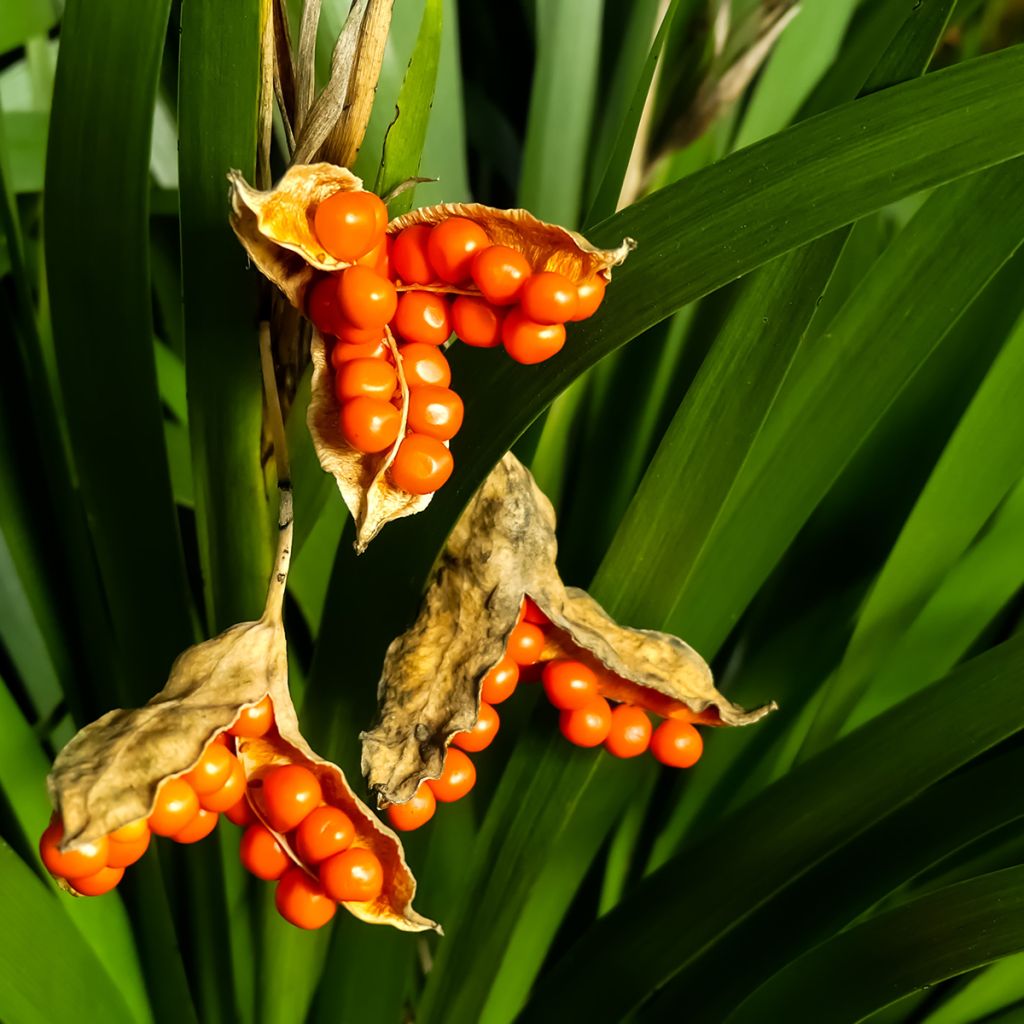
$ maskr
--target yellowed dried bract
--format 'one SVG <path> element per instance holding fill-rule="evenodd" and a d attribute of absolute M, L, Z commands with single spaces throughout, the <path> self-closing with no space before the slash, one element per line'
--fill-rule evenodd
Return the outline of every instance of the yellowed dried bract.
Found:
<path fill-rule="evenodd" d="M 529 595 L 562 634 L 565 642 L 629 686 L 644 687 L 667 700 L 666 710 L 682 705 L 710 724 L 743 725 L 757 721 L 775 707 L 771 704 L 748 712 L 728 700 L 715 688 L 709 667 L 696 652 L 676 636 L 617 625 L 585 592 L 564 586 L 556 568 L 555 516 L 551 505 L 526 469 L 509 454 L 490 475 L 455 526 L 415 624 L 389 646 L 379 686 L 379 718 L 373 729 L 363 735 L 362 769 L 379 802 L 401 803 L 412 797 L 422 779 L 439 777 L 447 744 L 455 733 L 471 728 L 478 715 L 482 676 L 502 658 L 509 635 L 516 623 L 524 595 Z"/>

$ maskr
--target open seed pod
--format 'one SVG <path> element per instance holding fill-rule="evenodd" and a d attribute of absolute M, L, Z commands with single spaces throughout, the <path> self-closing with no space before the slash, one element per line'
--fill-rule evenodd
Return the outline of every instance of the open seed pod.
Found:
<path fill-rule="evenodd" d="M 624 627 L 614 622 L 587 593 L 564 585 L 556 569 L 555 511 L 523 465 L 509 453 L 489 476 L 454 528 L 414 625 L 389 645 L 379 686 L 379 719 L 363 737 L 362 770 L 381 803 L 403 803 L 413 796 L 422 780 L 440 777 L 448 743 L 455 734 L 472 727 L 479 713 L 482 678 L 502 657 L 526 595 L 533 600 L 554 626 L 547 657 L 565 655 L 584 660 L 598 670 L 602 695 L 642 706 L 660 715 L 715 725 L 747 725 L 774 710 L 774 703 L 746 712 L 716 690 L 706 662 L 681 639 L 661 632 Z"/>

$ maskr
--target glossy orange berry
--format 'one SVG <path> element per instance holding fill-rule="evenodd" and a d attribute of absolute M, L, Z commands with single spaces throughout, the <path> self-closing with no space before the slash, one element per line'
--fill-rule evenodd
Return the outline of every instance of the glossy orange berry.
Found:
<path fill-rule="evenodd" d="M 519 665 L 524 666 L 532 665 L 540 660 L 545 642 L 543 631 L 534 624 L 526 622 L 520 622 L 513 629 L 509 636 L 506 646 L 506 655 Z"/>
<path fill-rule="evenodd" d="M 482 677 L 481 699 L 491 705 L 498 704 L 508 699 L 515 691 L 519 678 L 519 665 L 506 653 L 499 662 L 495 665 Z"/>
<path fill-rule="evenodd" d="M 186 844 L 191 844 L 206 838 L 215 828 L 219 819 L 219 813 L 200 808 L 197 814 L 187 826 L 172 837 L 175 842 Z"/>
<path fill-rule="evenodd" d="M 385 343 L 385 332 L 383 326 L 364 329 L 355 326 L 342 317 L 335 337 L 345 345 L 369 345 L 374 344 L 378 345 L 383 353 L 387 353 L 387 347 Z"/>
<path fill-rule="evenodd" d="M 459 284 L 469 279 L 474 253 L 490 244 L 485 230 L 470 219 L 459 217 L 451 217 L 433 227 L 427 241 L 427 252 L 430 264 L 437 278 L 449 284 Z"/>
<path fill-rule="evenodd" d="M 335 376 L 335 394 L 340 403 L 361 396 L 390 401 L 397 387 L 397 374 L 394 367 L 386 360 L 374 358 L 363 358 L 344 361 Z"/>
<path fill-rule="evenodd" d="M 204 810 L 219 813 L 227 810 L 235 805 L 245 795 L 246 779 L 241 763 L 232 755 L 232 764 L 228 777 L 220 788 L 210 793 L 200 794 L 198 798 L 201 806 Z"/>
<path fill-rule="evenodd" d="M 388 819 L 392 827 L 399 831 L 411 831 L 417 829 L 428 822 L 434 815 L 436 808 L 436 799 L 431 789 L 425 783 L 421 783 L 413 797 L 405 803 L 388 805 L 386 811 Z"/>
<path fill-rule="evenodd" d="M 437 490 L 448 480 L 454 467 L 454 462 L 449 451 L 441 441 L 423 434 L 410 433 L 403 440 L 389 470 L 393 484 L 398 488 L 412 494 L 428 494 Z"/>
<path fill-rule="evenodd" d="M 574 321 L 581 321 L 593 315 L 599 307 L 604 297 L 606 289 L 606 281 L 601 275 L 594 275 L 577 286 L 578 303 L 576 312 L 570 319 Z"/>
<path fill-rule="evenodd" d="M 438 779 L 426 780 L 437 801 L 446 802 L 454 802 L 464 797 L 472 790 L 476 780 L 476 769 L 471 759 L 460 749 L 448 747 L 441 775 Z"/>
<path fill-rule="evenodd" d="M 108 841 L 106 836 L 89 843 L 82 844 L 63 853 L 58 850 L 58 846 L 63 836 L 63 827 L 59 819 L 55 817 L 42 835 L 39 846 L 40 856 L 48 871 L 54 876 L 67 879 L 89 876 L 104 868 L 107 863 Z"/>
<path fill-rule="evenodd" d="M 383 235 L 387 222 L 387 212 L 384 203 L 374 193 L 363 191 L 338 191 L 319 203 L 314 214 L 314 230 L 318 240 L 325 250 L 340 261 L 352 262 L 367 254 L 376 246 Z"/>
<path fill-rule="evenodd" d="M 239 847 L 239 855 L 242 865 L 251 873 L 262 880 L 271 881 L 279 879 L 292 863 L 277 838 L 262 824 L 256 823 L 247 828 L 241 839 Z"/>
<path fill-rule="evenodd" d="M 145 819 L 140 819 L 120 827 L 109 834 L 108 840 L 112 842 L 119 842 L 124 843 L 133 842 L 146 837 L 150 834 L 150 829 Z"/>
<path fill-rule="evenodd" d="M 169 837 L 185 828 L 198 813 L 200 808 L 198 795 L 183 778 L 172 778 L 164 781 L 158 790 L 156 802 L 148 820 L 151 831 L 157 835 Z"/>
<path fill-rule="evenodd" d="M 280 833 L 285 833 L 296 827 L 322 800 L 322 791 L 319 781 L 312 771 L 300 765 L 282 765 L 270 769 L 262 778 L 262 791 L 264 815 L 271 828 Z"/>
<path fill-rule="evenodd" d="M 531 320 L 543 324 L 560 324 L 569 320 L 576 314 L 578 307 L 578 294 L 576 285 L 564 275 L 554 272 L 546 271 L 532 276 L 524 283 L 520 296 L 519 303 L 524 315 Z"/>
<path fill-rule="evenodd" d="M 519 308 L 514 308 L 506 316 L 502 326 L 502 342 L 508 355 L 516 361 L 525 365 L 533 365 L 544 361 L 557 353 L 564 345 L 566 337 L 564 324 L 544 325 L 528 319 Z"/>
<path fill-rule="evenodd" d="M 503 245 L 493 245 L 479 250 L 474 255 L 471 266 L 471 277 L 484 298 L 493 305 L 501 306 L 513 304 L 518 297 L 525 282 L 531 275 L 530 264 L 522 253 Z"/>
<path fill-rule="evenodd" d="M 390 252 L 391 269 L 404 284 L 428 285 L 436 280 L 427 252 L 427 245 L 431 232 L 430 225 L 420 224 L 405 228 L 394 237 Z"/>
<path fill-rule="evenodd" d="M 80 895 L 93 896 L 99 896 L 111 891 L 117 886 L 124 876 L 124 867 L 107 866 L 92 874 L 67 880 L 70 884 Z"/>
<path fill-rule="evenodd" d="M 342 327 L 343 320 L 339 303 L 337 287 L 338 286 L 337 275 L 323 275 L 314 282 L 307 292 L 306 305 L 306 314 L 308 318 L 321 333 L 327 335 L 336 335 Z"/>
<path fill-rule="evenodd" d="M 224 811 L 225 817 L 238 827 L 247 827 L 255 823 L 257 819 L 247 798 L 243 796 L 240 800 Z"/>
<path fill-rule="evenodd" d="M 331 363 L 334 369 L 338 370 L 348 362 L 360 359 L 372 359 L 385 360 L 390 353 L 382 334 L 379 340 L 363 343 L 338 342 L 331 347 Z M 382 333 L 380 332 L 367 332 L 371 333 Z"/>
<path fill-rule="evenodd" d="M 572 710 L 584 707 L 598 694 L 598 683 L 596 675 L 587 665 L 573 659 L 558 659 L 549 662 L 544 666 L 542 677 L 543 687 L 550 702 L 561 710 Z"/>
<path fill-rule="evenodd" d="M 297 866 L 291 866 L 283 875 L 277 885 L 275 893 L 275 906 L 283 918 L 295 926 L 308 930 L 313 930 L 323 927 L 332 919 L 336 911 L 336 903 L 325 892 L 323 886 L 307 874 L 305 870 Z"/>
<path fill-rule="evenodd" d="M 266 734 L 273 724 L 273 707 L 271 699 L 268 694 L 256 704 L 242 709 L 234 723 L 227 731 L 231 736 L 250 738 L 259 738 Z"/>
<path fill-rule="evenodd" d="M 451 384 L 451 372 L 450 367 L 443 353 L 436 347 L 422 344 L 409 344 L 401 347 L 399 351 L 408 386 L 411 388 L 431 385 L 445 387 Z"/>
<path fill-rule="evenodd" d="M 108 850 L 105 864 L 110 867 L 126 867 L 137 862 L 145 853 L 151 841 L 151 832 L 145 818 L 112 831 L 108 837 Z"/>
<path fill-rule="evenodd" d="M 444 296 L 432 292 L 412 290 L 404 292 L 400 295 L 392 324 L 393 331 L 405 342 L 440 346 L 446 342 L 451 334 L 448 304 Z"/>
<path fill-rule="evenodd" d="M 614 756 L 621 758 L 631 758 L 644 753 L 649 748 L 652 732 L 652 725 L 646 713 L 640 708 L 634 705 L 620 704 L 612 710 L 610 730 L 604 742 L 605 749 Z"/>
<path fill-rule="evenodd" d="M 495 738 L 500 725 L 499 715 L 492 705 L 482 699 L 477 719 L 472 728 L 456 734 L 451 741 L 453 746 L 467 752 L 478 752 L 487 748 Z"/>
<path fill-rule="evenodd" d="M 365 453 L 376 453 L 391 447 L 397 439 L 401 423 L 400 411 L 388 401 L 378 398 L 359 396 L 342 403 L 339 419 L 341 431 L 345 439 L 353 448 Z"/>
<path fill-rule="evenodd" d="M 203 752 L 198 763 L 183 777 L 198 794 L 210 793 L 220 788 L 227 780 L 235 759 L 233 754 L 220 744 L 210 743 Z"/>
<path fill-rule="evenodd" d="M 611 710 L 607 700 L 600 696 L 594 696 L 581 708 L 561 711 L 559 722 L 559 727 L 565 738 L 575 745 L 587 748 L 598 746 L 604 742 L 609 733 L 611 725 Z"/>
<path fill-rule="evenodd" d="M 359 265 L 368 266 L 382 276 L 388 277 L 390 268 L 390 243 L 386 236 L 372 249 L 356 261 Z"/>
<path fill-rule="evenodd" d="M 698 730 L 690 723 L 675 719 L 664 719 L 655 730 L 651 738 L 650 747 L 652 755 L 661 763 L 671 767 L 685 768 L 691 767 L 699 760 L 703 750 L 703 740 Z"/>
<path fill-rule="evenodd" d="M 528 596 L 524 596 L 521 612 L 521 620 L 543 626 L 549 624 L 550 621 L 533 600 Z"/>
<path fill-rule="evenodd" d="M 473 347 L 488 348 L 500 345 L 503 314 L 483 299 L 470 296 L 458 296 L 452 306 L 452 323 L 456 336 L 465 343 Z"/>
<path fill-rule="evenodd" d="M 409 430 L 435 438 L 442 441 L 451 439 L 462 426 L 464 411 L 462 400 L 457 393 L 448 388 L 432 386 L 412 387 L 409 392 L 408 415 L 407 421 Z"/>
<path fill-rule="evenodd" d="M 311 864 L 316 864 L 350 847 L 355 837 L 355 828 L 350 818 L 340 808 L 324 805 L 314 809 L 302 820 L 295 832 L 295 849 L 304 862 Z"/>
<path fill-rule="evenodd" d="M 320 865 L 319 872 L 321 884 L 330 898 L 339 902 L 361 902 L 377 899 L 383 888 L 383 869 L 379 860 L 372 852 L 363 848 L 351 848 L 327 859 Z"/>
<path fill-rule="evenodd" d="M 341 272 L 338 293 L 342 316 L 354 327 L 362 329 L 383 328 L 394 316 L 398 300 L 394 284 L 370 268 L 356 265 Z"/>

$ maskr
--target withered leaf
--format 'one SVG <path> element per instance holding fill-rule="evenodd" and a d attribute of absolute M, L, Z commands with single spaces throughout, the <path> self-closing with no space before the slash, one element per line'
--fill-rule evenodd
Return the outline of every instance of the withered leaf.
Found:
<path fill-rule="evenodd" d="M 567 655 L 582 658 L 598 670 L 603 693 L 613 699 L 638 703 L 662 715 L 719 725 L 744 725 L 759 720 L 776 706 L 772 703 L 748 712 L 728 700 L 714 686 L 710 669 L 699 655 L 679 638 L 661 632 L 618 626 L 586 592 L 564 585 L 556 568 L 555 511 L 523 465 L 509 453 L 488 477 L 453 530 L 414 625 L 389 645 L 379 685 L 379 714 L 373 729 L 363 734 L 362 770 L 380 803 L 400 803 L 410 799 L 423 779 L 439 777 L 449 739 L 477 721 L 482 676 L 501 659 L 525 595 L 532 598 L 558 631 L 545 657 Z"/>

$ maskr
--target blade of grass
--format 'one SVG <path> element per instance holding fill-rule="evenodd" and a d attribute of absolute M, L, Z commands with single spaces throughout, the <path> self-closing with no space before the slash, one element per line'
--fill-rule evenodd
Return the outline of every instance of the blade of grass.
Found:
<path fill-rule="evenodd" d="M 21 0 L 17 3 L 6 4 L 0 14 L 0 54 L 18 47 L 34 36 L 45 35 L 55 23 L 56 15 L 50 0 Z"/>
<path fill-rule="evenodd" d="M 927 1024 L 975 1024 L 980 1021 L 988 1021 L 990 1017 L 1009 1007 L 1024 1002 L 1024 954 L 1017 954 L 999 961 L 973 977 L 963 989 L 953 994 L 934 1012 L 926 1017 Z"/>

